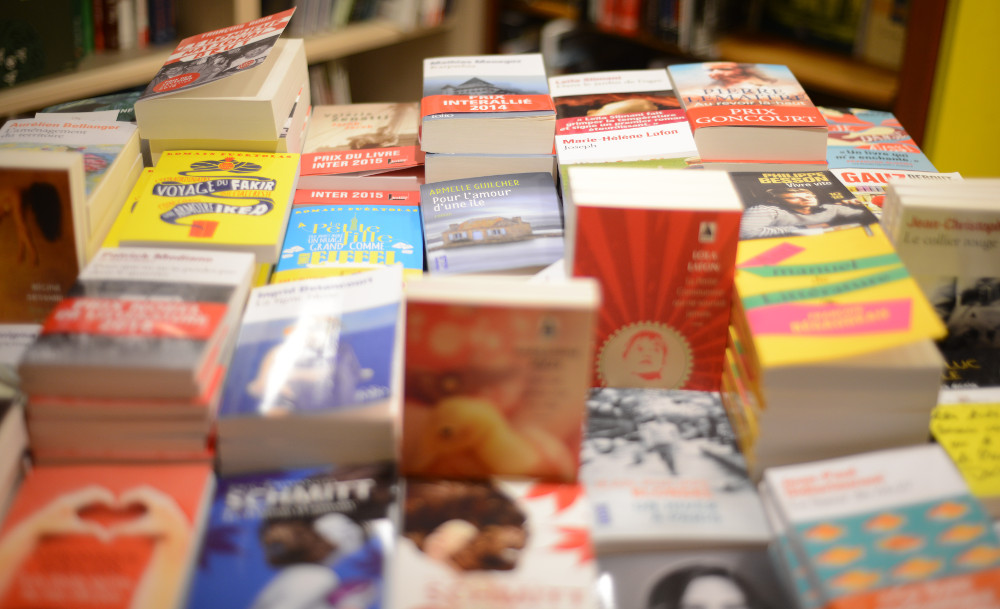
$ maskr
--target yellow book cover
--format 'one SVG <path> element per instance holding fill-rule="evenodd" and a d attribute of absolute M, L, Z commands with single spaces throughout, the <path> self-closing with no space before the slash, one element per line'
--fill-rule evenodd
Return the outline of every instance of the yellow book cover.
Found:
<path fill-rule="evenodd" d="M 816 235 L 742 241 L 739 245 L 737 259 L 736 290 L 753 338 L 754 348 L 762 368 L 810 364 L 850 357 L 903 345 L 926 338 L 939 339 L 945 335 L 946 329 L 899 258 L 880 226 L 872 225 Z"/>
<path fill-rule="evenodd" d="M 255 253 L 258 264 L 274 264 L 278 259 L 298 174 L 299 154 L 284 153 L 186 150 L 164 152 L 149 177 L 149 182 L 119 234 L 119 244 L 124 247 L 132 246 L 222 249 Z"/>
<path fill-rule="evenodd" d="M 144 188 L 149 182 L 149 178 L 153 171 L 153 168 L 144 168 L 140 173 L 138 178 L 132 188 L 119 213 L 102 243 L 102 247 L 108 248 L 118 247 L 119 243 L 120 233 L 130 217 Z"/>

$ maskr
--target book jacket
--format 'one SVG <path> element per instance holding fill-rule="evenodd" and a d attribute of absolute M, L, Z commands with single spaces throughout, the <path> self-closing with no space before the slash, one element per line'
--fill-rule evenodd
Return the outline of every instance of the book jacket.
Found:
<path fill-rule="evenodd" d="M 424 263 L 423 229 L 419 203 L 419 193 L 415 191 L 343 190 L 297 190 L 284 238 L 281 254 L 271 279 L 272 283 L 355 272 L 359 269 L 401 264 L 408 275 L 423 273 Z"/>
<path fill-rule="evenodd" d="M 563 257 L 564 235 L 560 201 L 550 173 L 537 172 L 501 175 L 448 181 L 422 185 L 420 191 L 420 204 L 424 233 L 428 273 L 516 272 L 520 270 L 545 267 Z"/>
<path fill-rule="evenodd" d="M 196 564 L 188 605 L 190 609 L 323 607 L 333 609 L 378 609 L 384 606 L 384 565 L 392 548 L 394 531 L 388 515 L 395 493 L 395 473 L 390 463 L 379 462 L 354 466 L 332 466 L 244 475 L 220 478 Z"/>
<path fill-rule="evenodd" d="M 828 144 L 827 161 L 830 169 L 851 168 L 881 171 L 918 171 L 937 172 L 935 167 L 891 112 L 856 108 L 841 108 L 819 107 L 828 124 Z"/>
<path fill-rule="evenodd" d="M 463 481 L 407 478 L 404 482 L 401 512 L 402 525 L 392 563 L 391 609 L 439 607 L 476 607 L 486 609 L 592 609 L 596 607 L 596 566 L 589 533 L 590 512 L 582 485 L 525 480 L 497 479 Z"/>
<path fill-rule="evenodd" d="M 142 607 L 152 609 L 175 609 L 182 602 L 190 580 L 190 569 L 202 530 L 205 508 L 215 480 L 209 465 L 89 466 L 38 466 L 29 473 L 19 489 L 0 532 L 0 552 L 6 558 L 0 578 L 0 608 L 57 607 L 66 609 Z"/>

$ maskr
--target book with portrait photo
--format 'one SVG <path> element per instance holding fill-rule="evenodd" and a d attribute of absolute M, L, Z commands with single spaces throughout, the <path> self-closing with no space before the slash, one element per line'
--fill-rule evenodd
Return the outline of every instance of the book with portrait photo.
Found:
<path fill-rule="evenodd" d="M 664 69 L 642 69 L 598 72 L 553 76 L 548 79 L 557 114 L 555 143 L 560 164 L 652 160 L 695 157 L 697 152 L 687 119 Z"/>
<path fill-rule="evenodd" d="M 820 234 L 828 231 L 874 224 L 879 220 L 831 171 L 791 172 L 763 172 L 735 172 L 730 175 L 745 208 L 740 227 L 740 240 Z"/>
<path fill-rule="evenodd" d="M 580 484 L 543 482 L 528 479 L 494 478 L 479 480 L 422 479 L 409 477 L 403 480 L 400 501 L 400 526 L 391 568 L 390 609 L 415 609 L 433 606 L 531 608 L 543 606 L 547 609 L 595 609 L 600 606 L 595 595 L 597 567 L 590 535 L 591 512 L 585 491 Z"/>
<path fill-rule="evenodd" d="M 717 391 L 723 363 L 742 204 L 726 172 L 599 166 L 570 166 L 568 170 L 571 201 L 565 207 L 567 222 L 567 268 L 573 276 L 597 278 L 602 285 L 604 297 L 598 328 L 594 368 L 594 386 L 681 389 Z"/>
<path fill-rule="evenodd" d="M 269 470 L 244 475 L 220 477 L 211 505 L 198 555 L 192 562 L 193 576 L 187 605 L 191 609 L 215 609 L 220 607 L 377 609 L 385 606 L 386 566 L 394 541 L 394 528 L 389 515 L 395 497 L 396 475 L 391 461 L 375 461 L 356 465 L 327 464 L 319 467 L 275 471 Z"/>
<path fill-rule="evenodd" d="M 689 120 L 699 155 L 704 161 L 806 162 L 825 163 L 827 154 L 827 122 L 786 65 L 716 61 L 699 63 L 675 64 L 667 67 L 667 72 Z"/>
<path fill-rule="evenodd" d="M 591 391 L 581 459 L 580 479 L 586 488 L 595 512 L 593 539 L 598 554 L 689 547 L 764 547 L 771 538 L 767 523 L 718 393 L 680 390 L 598 388 Z"/>

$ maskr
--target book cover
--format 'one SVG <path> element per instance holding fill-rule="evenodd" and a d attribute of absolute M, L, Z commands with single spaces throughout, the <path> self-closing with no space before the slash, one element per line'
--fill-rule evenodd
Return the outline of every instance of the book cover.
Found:
<path fill-rule="evenodd" d="M 537 270 L 554 262 L 563 256 L 564 232 L 560 201 L 551 174 L 539 172 L 501 175 L 421 185 L 420 204 L 428 273 L 518 272 L 527 269 Z"/>
<path fill-rule="evenodd" d="M 180 41 L 142 93 L 141 100 L 186 90 L 207 84 L 263 64 L 296 9 L 292 8 L 242 24 L 187 37 Z"/>
<path fill-rule="evenodd" d="M 569 164 L 694 157 L 697 153 L 689 123 L 664 69 L 646 69 L 596 72 L 549 77 L 549 86 L 556 109 L 556 149 L 560 164 Z"/>
<path fill-rule="evenodd" d="M 220 350 L 243 303 L 253 268 L 253 258 L 245 253 L 135 248 L 131 249 L 102 249 L 81 273 L 71 289 L 47 317 L 37 340 L 29 348 L 19 366 L 23 389 L 28 393 L 106 397 L 196 397 L 200 392 L 220 357 Z"/>
<path fill-rule="evenodd" d="M 84 161 L 82 155 L 64 151 L 22 151 L 0 150 L 0 262 L 5 267 L 4 279 L 0 284 L 0 323 L 40 323 L 68 291 L 86 260 L 86 211 Z"/>
<path fill-rule="evenodd" d="M 875 224 L 879 219 L 840 182 L 831 171 L 810 172 L 734 172 L 731 177 L 745 208 L 740 226 L 740 240 L 801 235 L 814 235 L 829 231 Z"/>
<path fill-rule="evenodd" d="M 873 225 L 815 235 L 741 241 L 738 248 L 735 287 L 753 343 L 754 354 L 762 368 L 835 360 L 907 344 L 929 338 L 936 339 L 944 336 L 945 328 L 879 226 Z"/>
<path fill-rule="evenodd" d="M 687 115 L 701 158 L 707 161 L 823 161 L 826 157 L 827 124 L 823 116 L 787 66 L 781 65 L 722 61 L 669 65 L 667 70 L 677 95 Z"/>
<path fill-rule="evenodd" d="M 947 453 L 967 483 L 970 491 L 979 499 L 995 520 L 1000 509 L 1000 471 L 996 468 L 999 457 L 992 447 L 1000 430 L 1000 402 L 995 399 L 989 402 L 950 402 L 954 397 L 947 394 L 962 393 L 943 389 L 941 401 L 931 413 L 930 430 L 934 439 Z"/>
<path fill-rule="evenodd" d="M 422 164 L 423 156 L 418 143 L 419 107 L 416 102 L 401 103 L 364 103 L 341 105 L 317 105 L 313 107 L 309 128 L 302 150 L 300 177 L 330 175 L 328 174 L 362 176 L 416 166 Z M 302 188 L 310 188 L 306 180 Z"/>
<path fill-rule="evenodd" d="M 598 606 L 595 592 L 597 572 L 594 551 L 589 537 L 590 511 L 582 485 L 507 479 L 464 481 L 407 478 L 403 483 L 401 525 L 391 570 L 391 609 L 434 607 L 507 607 L 513 609 L 592 609 Z"/>
<path fill-rule="evenodd" d="M 572 207 L 566 207 L 571 245 L 567 248 L 571 275 L 598 278 L 605 297 L 598 323 L 594 371 L 594 386 L 687 389 L 717 391 L 723 362 L 740 218 L 742 207 L 726 173 L 644 168 L 576 167 L 569 167 Z"/>
<path fill-rule="evenodd" d="M 766 470 L 764 479 L 780 516 L 787 522 L 790 539 L 828 608 L 886 606 L 928 607 L 939 606 L 993 606 L 1000 602 L 1000 544 L 989 519 L 942 448 L 930 443 Z"/>
<path fill-rule="evenodd" d="M 395 497 L 395 477 L 392 465 L 386 461 L 354 466 L 329 466 L 219 478 L 196 564 L 187 606 L 191 609 L 265 607 L 314 607 L 374 609 L 385 606 L 385 564 L 393 547 L 394 528 L 389 516 Z"/>
<path fill-rule="evenodd" d="M 254 288 L 247 301 L 219 412 L 220 427 L 226 427 L 229 419 L 289 416 L 295 414 L 330 414 L 368 408 L 382 411 L 393 392 L 392 371 L 398 357 L 396 346 L 402 289 L 401 273 L 398 268 L 383 268 L 378 270 L 341 277 L 320 278 Z"/>
<path fill-rule="evenodd" d="M 553 151 L 555 109 L 549 92 L 543 58 L 539 52 L 515 55 L 490 55 L 435 57 L 424 59 L 420 133 L 421 148 L 426 152 L 515 152 L 545 154 Z"/>
<path fill-rule="evenodd" d="M 937 172 L 936 168 L 891 112 L 857 108 L 818 107 L 828 124 L 828 140 L 827 161 L 830 169 L 851 168 L 876 170 L 917 171 Z"/>
<path fill-rule="evenodd" d="M 754 486 L 750 480 L 718 393 L 678 390 L 600 388 L 592 390 L 588 403 L 587 427 L 584 437 L 580 477 L 595 511 L 593 541 L 599 553 L 687 547 L 765 546 L 771 536 Z"/>
<path fill-rule="evenodd" d="M 42 109 L 40 113 L 73 113 L 117 111 L 117 121 L 135 122 L 134 104 L 142 91 L 129 90 L 123 92 L 101 95 L 55 104 Z"/>
<path fill-rule="evenodd" d="M 150 184 L 143 192 L 119 235 L 120 246 L 198 248 L 252 252 L 260 263 L 277 263 L 295 188 L 299 158 L 298 154 L 201 151 L 166 151 L 161 157 L 149 179 Z"/>
<path fill-rule="evenodd" d="M 407 306 L 404 404 L 400 467 L 406 475 L 482 478 L 492 475 L 528 476 L 558 480 L 576 480 L 587 390 L 591 385 L 590 366 L 599 289 L 594 280 L 582 279 L 532 283 L 520 278 L 445 276 L 406 283 Z"/>
<path fill-rule="evenodd" d="M 831 168 L 831 172 L 851 194 L 853 199 L 861 200 L 871 212 L 881 219 L 885 198 L 886 189 L 890 180 L 906 179 L 928 183 L 947 181 L 961 180 L 962 176 L 957 172 L 944 173 L 933 171 L 890 170 L 871 168 L 841 168 L 837 169 Z"/>
<path fill-rule="evenodd" d="M 174 609 L 183 601 L 190 581 L 190 572 L 215 478 L 209 465 L 157 465 L 153 466 L 49 466 L 33 468 L 21 485 L 0 532 L 0 551 L 6 560 L 0 579 L 0 607 L 61 607 L 66 609 L 100 607 L 136 607 Z"/>
<path fill-rule="evenodd" d="M 376 266 L 401 264 L 406 275 L 423 274 L 424 263 L 423 228 L 421 221 L 418 191 L 338 190 L 297 190 L 282 246 L 281 255 L 271 279 L 273 283 L 356 272 L 360 268 Z"/>

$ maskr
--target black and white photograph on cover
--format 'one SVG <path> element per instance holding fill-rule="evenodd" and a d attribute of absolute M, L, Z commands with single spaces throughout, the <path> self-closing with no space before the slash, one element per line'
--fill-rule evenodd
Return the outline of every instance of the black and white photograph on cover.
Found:
<path fill-rule="evenodd" d="M 829 171 L 780 173 L 758 172 L 734 172 L 730 174 L 745 209 L 742 217 L 739 236 L 741 240 L 816 234 L 834 230 L 870 225 L 878 222 L 878 218 Z"/>
<path fill-rule="evenodd" d="M 737 495 L 754 494 L 754 490 L 746 476 L 745 463 L 735 444 L 735 437 L 717 393 L 697 391 L 625 388 L 594 388 L 587 401 L 588 421 L 582 448 L 580 477 L 585 480 L 597 476 L 625 473 L 629 476 L 661 476 L 711 480 L 716 492 Z"/>
<path fill-rule="evenodd" d="M 666 551 L 603 555 L 598 557 L 602 585 L 598 585 L 606 609 L 785 609 L 795 606 L 784 589 L 766 548 L 752 549 L 723 548 L 714 550 Z"/>
<path fill-rule="evenodd" d="M 948 330 L 946 337 L 937 343 L 946 361 L 947 367 L 943 381 L 943 387 L 957 389 L 1000 388 L 1000 277 L 944 277 L 932 278 L 920 277 L 919 281 L 929 300 Z"/>

